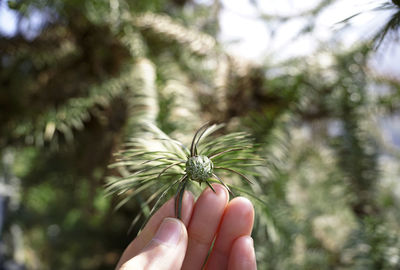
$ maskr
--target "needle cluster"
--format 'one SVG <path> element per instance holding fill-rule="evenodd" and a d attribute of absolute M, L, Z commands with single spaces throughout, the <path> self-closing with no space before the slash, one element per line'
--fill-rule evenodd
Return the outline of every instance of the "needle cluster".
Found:
<path fill-rule="evenodd" d="M 261 159 L 256 156 L 253 143 L 249 135 L 244 132 L 238 132 L 222 135 L 218 137 L 210 136 L 220 130 L 224 126 L 215 124 L 205 124 L 197 130 L 191 142 L 190 149 L 177 141 L 172 139 L 154 126 L 148 126 L 148 130 L 154 135 L 151 140 L 133 139 L 126 144 L 126 149 L 117 154 L 117 162 L 110 166 L 119 168 L 122 176 L 112 179 L 109 183 L 107 189 L 109 193 L 116 193 L 125 197 L 121 202 L 120 206 L 148 189 L 153 191 L 144 202 L 145 206 L 153 205 L 147 216 L 150 217 L 161 205 L 172 191 L 175 197 L 175 211 L 177 219 L 181 217 L 183 195 L 189 184 L 196 183 L 198 188 L 204 182 L 213 190 L 211 183 L 218 182 L 225 186 L 229 192 L 234 195 L 231 189 L 235 189 L 235 185 L 225 183 L 217 173 L 224 172 L 236 174 L 247 183 L 251 183 L 250 177 L 254 174 L 254 166 L 260 165 Z"/>

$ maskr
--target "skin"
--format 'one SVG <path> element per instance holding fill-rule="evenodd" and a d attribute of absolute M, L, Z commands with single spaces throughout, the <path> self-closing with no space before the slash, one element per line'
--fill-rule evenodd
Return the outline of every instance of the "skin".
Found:
<path fill-rule="evenodd" d="M 128 246 L 121 257 L 116 269 L 124 270 L 143 269 L 158 269 L 162 270 L 183 269 L 205 269 L 227 269 L 231 270 L 242 269 L 251 270 L 256 269 L 256 261 L 252 238 L 250 236 L 254 219 L 254 207 L 248 199 L 241 197 L 237 197 L 230 201 L 227 190 L 221 185 L 213 183 L 214 193 L 210 188 L 206 188 L 195 203 L 191 192 L 186 192 L 183 198 L 182 221 L 174 218 L 174 200 L 172 199 L 165 203 L 150 220 L 142 231 Z M 214 239 L 215 243 L 206 263 L 204 264 L 209 250 Z"/>

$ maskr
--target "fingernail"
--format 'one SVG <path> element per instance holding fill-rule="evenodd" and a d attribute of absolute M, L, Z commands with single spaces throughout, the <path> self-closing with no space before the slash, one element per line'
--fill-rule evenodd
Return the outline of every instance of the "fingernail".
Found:
<path fill-rule="evenodd" d="M 181 233 L 182 227 L 181 223 L 177 220 L 173 218 L 165 218 L 159 228 L 154 238 L 154 240 L 158 241 L 165 244 L 172 245 L 176 246 L 179 242 Z"/>

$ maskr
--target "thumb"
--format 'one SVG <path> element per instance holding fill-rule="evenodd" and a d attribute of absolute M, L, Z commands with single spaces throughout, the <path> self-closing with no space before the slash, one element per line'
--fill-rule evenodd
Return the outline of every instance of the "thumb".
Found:
<path fill-rule="evenodd" d="M 125 270 L 138 269 L 144 269 L 148 270 L 153 269 L 167 270 L 180 269 L 182 265 L 185 256 L 187 245 L 187 233 L 185 225 L 179 220 L 175 218 L 165 218 L 159 227 L 158 230 L 153 238 L 145 248 L 136 256 L 124 264 L 121 269 Z"/>

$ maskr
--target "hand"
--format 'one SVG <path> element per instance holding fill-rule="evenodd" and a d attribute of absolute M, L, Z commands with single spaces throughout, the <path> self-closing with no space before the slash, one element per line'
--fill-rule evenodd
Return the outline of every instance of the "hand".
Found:
<path fill-rule="evenodd" d="M 116 268 L 121 270 L 152 269 L 162 270 L 177 269 L 202 269 L 212 242 L 216 236 L 215 243 L 204 269 L 227 269 L 231 270 L 242 269 L 251 270 L 256 268 L 256 263 L 253 242 L 250 236 L 253 224 L 254 212 L 251 202 L 245 198 L 241 197 L 235 198 L 228 203 L 229 197 L 227 190 L 221 185 L 213 184 L 216 194 L 209 188 L 203 191 L 195 204 L 193 195 L 189 192 L 185 192 L 182 204 L 182 221 L 174 218 L 174 199 L 169 200 L 152 217 L 142 231 L 129 245 L 124 252 Z"/>

